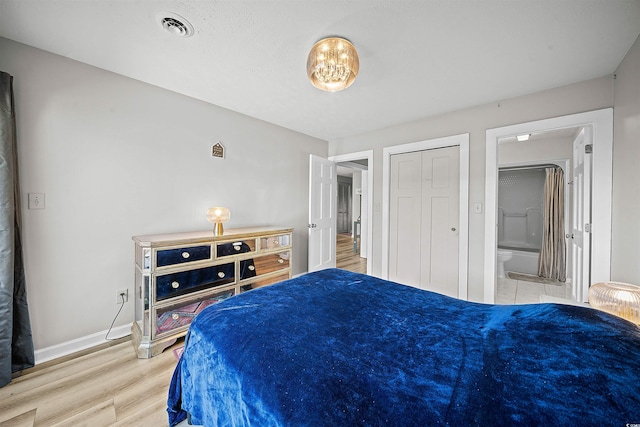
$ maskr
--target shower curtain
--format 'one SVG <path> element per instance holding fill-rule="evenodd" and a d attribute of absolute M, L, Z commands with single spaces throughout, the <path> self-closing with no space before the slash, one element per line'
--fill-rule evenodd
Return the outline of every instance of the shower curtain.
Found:
<path fill-rule="evenodd" d="M 544 189 L 543 222 L 543 233 L 542 246 L 539 259 L 538 268 L 538 276 L 545 278 L 554 279 L 562 282 L 566 282 L 566 251 L 564 231 L 564 171 L 560 168 L 545 168 L 546 174 Z"/>
<path fill-rule="evenodd" d="M 17 151 L 13 89 L 13 79 L 11 75 L 0 71 L 0 388 L 11 381 L 12 373 L 34 366 L 34 350 L 26 296 L 21 239 L 21 222 L 18 184 Z"/>

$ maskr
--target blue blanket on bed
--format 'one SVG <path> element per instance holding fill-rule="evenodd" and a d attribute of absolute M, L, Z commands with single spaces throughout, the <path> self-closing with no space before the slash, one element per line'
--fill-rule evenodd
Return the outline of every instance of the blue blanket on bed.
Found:
<path fill-rule="evenodd" d="M 235 296 L 204 310 L 191 325 L 182 357 L 175 371 L 169 392 L 168 407 L 170 425 L 175 425 L 189 413 L 193 424 L 212 426 L 423 426 L 446 425 L 512 426 L 555 425 L 584 426 L 623 426 L 627 423 L 640 423 L 640 328 L 624 320 L 593 309 L 558 304 L 494 305 L 472 303 L 358 274 L 333 269 L 318 272 Z"/>

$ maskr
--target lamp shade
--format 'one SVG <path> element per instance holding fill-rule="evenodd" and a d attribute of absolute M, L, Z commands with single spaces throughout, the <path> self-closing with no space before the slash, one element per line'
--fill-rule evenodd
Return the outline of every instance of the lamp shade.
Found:
<path fill-rule="evenodd" d="M 208 209 L 207 214 L 207 220 L 212 223 L 222 223 L 227 222 L 230 218 L 230 212 L 228 208 L 222 207 L 213 207 Z"/>
<path fill-rule="evenodd" d="M 307 63 L 307 70 L 308 76 L 312 84 L 317 88 L 330 92 L 335 92 L 345 89 L 351 85 L 355 80 L 359 70 L 359 60 L 357 52 L 353 44 L 344 38 L 336 37 L 330 37 L 318 41 L 312 48 L 308 56 Z"/>
<path fill-rule="evenodd" d="M 617 282 L 601 282 L 591 286 L 589 290 L 589 304 L 595 308 L 623 318 L 640 325 L 640 287 L 632 284 Z"/>

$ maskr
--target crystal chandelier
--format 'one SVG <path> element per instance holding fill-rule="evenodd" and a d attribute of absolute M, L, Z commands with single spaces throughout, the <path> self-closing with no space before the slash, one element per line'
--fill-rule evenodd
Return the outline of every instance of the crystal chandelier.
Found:
<path fill-rule="evenodd" d="M 331 37 L 320 40 L 316 43 L 311 50 L 308 56 L 307 63 L 307 70 L 308 76 L 311 82 L 316 88 L 330 92 L 336 92 L 347 88 L 353 83 L 359 70 L 359 59 L 355 47 L 348 40 L 338 37 Z"/>

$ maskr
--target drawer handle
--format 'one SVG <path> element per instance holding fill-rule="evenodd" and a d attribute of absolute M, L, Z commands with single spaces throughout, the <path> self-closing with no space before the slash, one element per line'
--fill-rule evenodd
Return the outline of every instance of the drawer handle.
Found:
<path fill-rule="evenodd" d="M 219 278 L 223 278 L 225 277 L 225 273 L 223 272 L 218 272 L 218 276 Z"/>
<path fill-rule="evenodd" d="M 236 251 L 240 251 L 241 250 L 241 246 L 239 245 L 235 245 L 233 246 Z"/>
<path fill-rule="evenodd" d="M 278 261 L 280 264 L 284 263 L 284 260 L 280 258 L 279 257 Z"/>
<path fill-rule="evenodd" d="M 250 271 L 254 271 L 255 270 L 255 266 L 253 265 L 249 265 L 248 268 Z"/>
<path fill-rule="evenodd" d="M 179 288 L 180 285 L 179 282 L 175 281 L 174 280 L 171 284 L 172 288 L 175 289 Z"/>
<path fill-rule="evenodd" d="M 181 253 L 183 254 L 181 254 L 184 259 L 188 259 L 190 256 L 189 252 L 185 252 L 187 251 L 183 252 Z"/>
<path fill-rule="evenodd" d="M 178 320 L 180 316 L 179 315 L 178 313 L 173 313 L 172 315 L 172 319 L 174 320 Z"/>
<path fill-rule="evenodd" d="M 275 239 L 273 241 L 273 245 L 275 246 L 279 246 L 279 241 Z"/>

